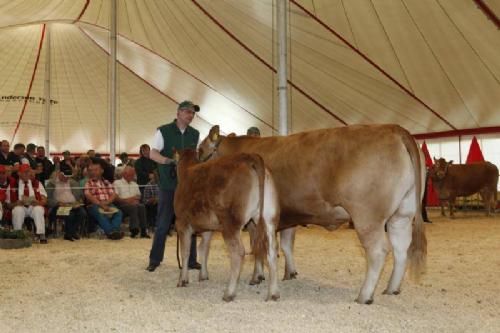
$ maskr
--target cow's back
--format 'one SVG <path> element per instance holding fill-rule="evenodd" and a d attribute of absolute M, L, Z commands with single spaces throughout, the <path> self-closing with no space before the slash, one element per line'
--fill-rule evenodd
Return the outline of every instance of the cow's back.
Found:
<path fill-rule="evenodd" d="M 442 189 L 446 193 L 452 192 L 456 193 L 456 196 L 468 196 L 481 191 L 482 190 L 496 190 L 499 176 L 498 169 L 495 165 L 489 162 L 478 162 L 480 163 L 450 165 L 448 168 L 448 172 L 443 182 Z"/>
<path fill-rule="evenodd" d="M 414 171 L 409 155 L 402 138 L 407 132 L 397 125 L 368 125 L 366 126 L 352 126 L 299 133 L 284 137 L 273 137 L 256 139 L 247 137 L 225 138 L 219 146 L 219 151 L 223 155 L 239 151 L 258 153 L 263 157 L 267 167 L 271 169 L 279 191 L 282 215 L 324 215 L 329 213 L 334 206 L 342 206 L 349 212 L 354 206 L 365 205 L 367 209 L 375 209 L 375 213 L 386 214 L 398 206 L 397 198 L 401 198 L 414 183 Z"/>

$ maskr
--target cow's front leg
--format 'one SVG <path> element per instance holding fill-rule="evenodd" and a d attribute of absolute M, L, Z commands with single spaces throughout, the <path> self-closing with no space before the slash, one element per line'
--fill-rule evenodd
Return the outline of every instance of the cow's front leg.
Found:
<path fill-rule="evenodd" d="M 191 225 L 185 228 L 178 228 L 177 233 L 178 231 L 178 236 L 180 240 L 181 257 L 182 263 L 182 268 L 180 274 L 179 281 L 176 287 L 184 287 L 188 285 L 189 281 L 188 268 L 188 264 L 189 260 L 192 231 Z M 177 225 L 181 225 L 179 222 Z"/>
<path fill-rule="evenodd" d="M 449 204 L 450 218 L 454 219 L 455 217 L 454 212 L 455 198 L 450 198 L 448 202 Z"/>
<path fill-rule="evenodd" d="M 298 273 L 297 273 L 294 261 L 293 254 L 293 249 L 295 237 L 296 229 L 294 226 L 294 228 L 290 228 L 280 231 L 280 245 L 285 257 L 285 272 L 283 280 L 295 279 Z"/>
<path fill-rule="evenodd" d="M 224 301 L 229 302 L 234 300 L 236 293 L 235 293 L 237 284 L 239 279 L 241 269 L 241 265 L 245 254 L 245 250 L 241 240 L 240 230 L 239 229 L 236 233 L 228 234 L 223 233 L 224 240 L 228 249 L 229 254 L 231 263 L 230 266 L 231 271 L 230 273 L 230 277 L 227 289 L 224 294 L 223 299 Z"/>
<path fill-rule="evenodd" d="M 205 232 L 203 233 L 202 234 L 202 240 L 199 246 L 198 253 L 198 258 L 200 259 L 201 263 L 201 268 L 199 276 L 199 281 L 209 280 L 207 264 L 209 251 L 210 247 L 210 244 L 213 233 L 211 232 Z"/>

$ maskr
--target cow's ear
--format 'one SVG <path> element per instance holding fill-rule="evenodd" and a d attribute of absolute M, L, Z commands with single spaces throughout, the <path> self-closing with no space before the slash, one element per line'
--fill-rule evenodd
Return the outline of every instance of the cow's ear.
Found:
<path fill-rule="evenodd" d="M 226 136 L 229 138 L 232 137 L 236 137 L 237 136 L 236 133 L 232 132 Z"/>
<path fill-rule="evenodd" d="M 219 125 L 216 125 L 212 127 L 209 133 L 209 137 L 212 142 L 214 142 L 218 141 L 220 134 L 220 130 Z"/>
<path fill-rule="evenodd" d="M 451 160 L 447 163 L 450 165 L 453 164 L 453 160 Z"/>

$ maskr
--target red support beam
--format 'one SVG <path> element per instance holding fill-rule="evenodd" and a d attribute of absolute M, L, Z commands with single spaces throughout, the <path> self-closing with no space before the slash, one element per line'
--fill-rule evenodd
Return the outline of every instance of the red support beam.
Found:
<path fill-rule="evenodd" d="M 490 134 L 500 134 L 500 127 L 480 127 L 482 128 L 458 129 L 460 130 L 444 131 L 440 132 L 428 133 L 417 134 L 413 135 L 415 139 L 421 140 L 426 139 L 430 139 L 461 136 L 467 135 Z"/>

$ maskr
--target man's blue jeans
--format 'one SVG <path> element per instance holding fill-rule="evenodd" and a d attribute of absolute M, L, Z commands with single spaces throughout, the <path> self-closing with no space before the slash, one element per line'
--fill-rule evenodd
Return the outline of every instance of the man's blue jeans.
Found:
<path fill-rule="evenodd" d="M 159 189 L 158 208 L 156 227 L 149 259 L 150 259 L 150 264 L 158 265 L 163 261 L 165 248 L 166 238 L 171 225 L 174 220 L 174 208 L 173 206 L 175 190 L 165 190 Z M 193 235 L 191 243 L 191 247 L 189 261 L 190 266 L 195 264 L 197 255 L 196 240 L 196 236 Z"/>
<path fill-rule="evenodd" d="M 89 208 L 89 213 L 97 222 L 101 228 L 102 228 L 106 235 L 108 235 L 114 231 L 119 231 L 122 220 L 123 215 L 120 210 L 116 213 L 111 216 L 104 215 L 99 212 L 99 206 L 94 204 Z"/>

